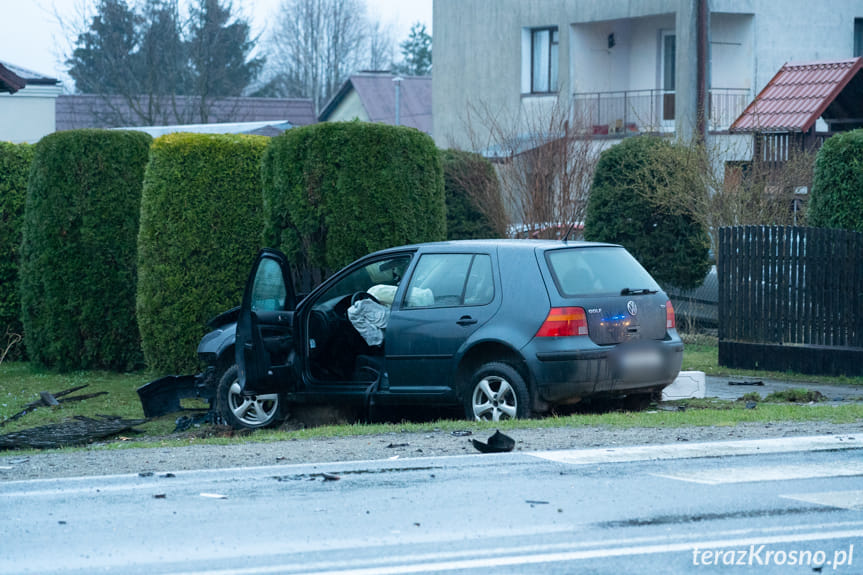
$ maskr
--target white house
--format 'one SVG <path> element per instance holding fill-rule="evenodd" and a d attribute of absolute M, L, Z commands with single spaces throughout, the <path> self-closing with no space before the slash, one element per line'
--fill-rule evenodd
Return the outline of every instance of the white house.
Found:
<path fill-rule="evenodd" d="M 451 0 L 434 0 L 434 32 L 433 133 L 438 145 L 470 148 L 472 137 L 484 128 L 471 123 L 469 111 L 479 105 L 504 117 L 523 118 L 539 115 L 557 105 L 569 111 L 573 123 L 607 145 L 628 135 L 645 131 L 673 132 L 686 138 L 698 130 L 701 117 L 706 130 L 730 141 L 750 136 L 726 136 L 728 127 L 786 62 L 850 58 L 863 52 L 863 0 L 816 2 L 809 0 Z M 699 116 L 698 110 L 710 111 L 708 117 Z"/>
<path fill-rule="evenodd" d="M 34 143 L 43 136 L 53 132 L 55 128 L 55 101 L 63 89 L 57 79 L 51 78 L 0 60 L 0 141 L 9 141 L 15 143 Z"/>

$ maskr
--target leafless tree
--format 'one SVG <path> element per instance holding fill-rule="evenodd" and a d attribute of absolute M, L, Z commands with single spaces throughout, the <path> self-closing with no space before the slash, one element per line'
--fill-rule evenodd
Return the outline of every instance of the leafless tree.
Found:
<path fill-rule="evenodd" d="M 560 237 L 573 227 L 570 238 L 578 238 L 582 229 L 590 184 L 600 149 L 579 117 L 574 116 L 567 107 L 557 103 L 534 113 L 521 113 L 515 118 L 498 113 L 499 108 L 483 103 L 468 105 L 464 120 L 470 139 L 472 150 L 488 157 L 495 163 L 505 204 L 510 233 L 519 237 Z"/>
<path fill-rule="evenodd" d="M 686 213 L 710 232 L 712 248 L 717 252 L 717 230 L 724 226 L 747 225 L 805 225 L 805 196 L 796 192 L 804 188 L 811 189 L 815 151 L 790 147 L 781 161 L 771 161 L 759 156 L 752 143 L 734 147 L 717 137 L 708 137 L 706 141 L 679 142 L 677 147 L 685 150 L 684 154 L 675 154 L 674 159 L 657 156 L 653 160 L 660 165 L 667 165 L 671 162 L 682 163 L 683 177 L 660 184 L 644 176 L 642 193 L 656 206 L 673 213 Z M 644 174 L 664 174 L 655 166 L 643 166 Z M 696 189 L 706 189 L 709 193 L 704 194 L 690 193 Z M 729 157 L 750 159 L 728 161 Z"/>
<path fill-rule="evenodd" d="M 361 0 L 283 0 L 270 39 L 271 59 L 280 71 L 277 81 L 284 96 L 293 97 L 308 97 L 314 101 L 315 109 L 319 110 L 326 101 L 351 74 L 362 67 L 367 31 L 365 3 Z"/>
<path fill-rule="evenodd" d="M 377 71 L 384 70 L 389 70 L 392 66 L 395 52 L 394 48 L 395 44 L 391 25 L 385 25 L 379 21 L 375 21 L 370 24 L 368 30 L 368 69 Z"/>

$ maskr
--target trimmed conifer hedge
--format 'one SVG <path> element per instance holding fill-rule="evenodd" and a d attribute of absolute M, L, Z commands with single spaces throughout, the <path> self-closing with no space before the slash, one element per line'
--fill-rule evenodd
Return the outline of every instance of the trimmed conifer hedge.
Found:
<path fill-rule="evenodd" d="M 20 299 L 18 291 L 18 277 L 19 255 L 22 239 L 22 227 L 27 186 L 33 153 L 33 146 L 26 144 L 15 144 L 0 141 L 0 354 L 7 343 L 7 338 L 15 334 L 21 335 L 24 331 L 20 321 Z M 23 346 L 12 347 L 6 360 L 20 357 Z"/>
<path fill-rule="evenodd" d="M 491 163 L 479 154 L 450 149 L 440 151 L 443 168 L 446 198 L 447 238 L 451 240 L 468 239 L 499 238 L 506 235 L 506 217 L 498 179 Z"/>
<path fill-rule="evenodd" d="M 638 136 L 629 138 L 602 152 L 595 171 L 586 212 L 584 236 L 586 240 L 621 244 L 662 284 L 669 284 L 684 289 L 696 287 L 702 282 L 709 268 L 709 237 L 705 228 L 693 215 L 691 206 L 704 204 L 695 196 L 708 194 L 699 177 L 689 149 L 656 136 Z"/>
<path fill-rule="evenodd" d="M 22 311 L 27 353 L 38 364 L 63 370 L 99 368 L 118 370 L 131 369 L 141 362 L 140 342 L 135 315 L 137 237 L 143 175 L 149 152 L 150 136 L 142 132 L 98 130 L 76 130 L 56 133 L 43 137 L 35 147 L 26 200 L 20 268 Z"/>
<path fill-rule="evenodd" d="M 848 132 L 837 134 L 827 139 L 817 154 L 814 171 L 813 187 L 809 207 L 808 222 L 810 226 L 842 229 L 863 232 L 863 128 Z"/>
<path fill-rule="evenodd" d="M 261 242 L 261 187 L 260 162 L 269 138 L 258 136 L 193 134 L 184 133 L 162 136 L 153 142 L 150 163 L 145 174 L 139 239 L 138 316 L 144 354 L 149 368 L 161 373 L 194 371 L 197 367 L 196 347 L 207 330 L 206 321 L 219 313 L 240 304 L 245 281 Z"/>
<path fill-rule="evenodd" d="M 264 243 L 282 249 L 298 267 L 333 271 L 370 252 L 403 244 L 446 239 L 445 200 L 442 169 L 438 152 L 431 138 L 416 129 L 355 121 L 318 124 L 292 129 L 273 139 L 263 159 L 264 213 Z"/>

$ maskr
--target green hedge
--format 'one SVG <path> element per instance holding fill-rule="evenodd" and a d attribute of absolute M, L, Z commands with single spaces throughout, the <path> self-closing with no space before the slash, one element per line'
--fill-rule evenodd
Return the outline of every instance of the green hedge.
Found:
<path fill-rule="evenodd" d="M 446 225 L 443 174 L 437 150 L 431 138 L 415 129 L 354 121 L 320 124 L 292 129 L 273 139 L 265 154 L 262 168 L 264 183 L 264 242 L 289 254 L 295 266 L 335 270 L 372 251 L 403 244 L 446 239 Z"/>
<path fill-rule="evenodd" d="M 816 227 L 836 228 L 863 232 L 863 130 L 858 130 L 837 134 L 827 139 L 819 151 L 816 158 L 812 193 L 809 207 L 808 220 L 809 225 Z"/>
<path fill-rule="evenodd" d="M 98 368 L 121 370 L 132 368 L 141 361 L 140 343 L 135 315 L 136 270 L 136 247 L 143 175 L 149 152 L 150 136 L 145 133 L 101 130 L 77 130 L 51 134 L 41 139 L 35 149 L 26 201 L 20 269 L 21 281 L 22 319 L 25 331 L 27 354 L 38 364 L 63 370 Z"/>
<path fill-rule="evenodd" d="M 0 141 L 0 354 L 7 343 L 7 336 L 24 334 L 20 319 L 20 299 L 18 291 L 18 277 L 19 255 L 22 238 L 22 227 L 27 186 L 33 153 L 33 146 L 26 144 L 15 144 Z M 6 359 L 20 358 L 24 346 L 16 346 L 11 349 Z"/>
<path fill-rule="evenodd" d="M 447 240 L 493 238 L 506 237 L 506 218 L 498 178 L 491 163 L 478 154 L 456 150 L 440 150 L 446 196 Z"/>
<path fill-rule="evenodd" d="M 260 161 L 269 139 L 259 136 L 172 134 L 155 139 L 144 181 L 139 242 L 138 317 L 144 353 L 149 369 L 159 372 L 187 372 L 197 368 L 196 349 L 201 337 L 207 332 L 206 321 L 217 314 L 240 304 L 245 280 L 260 244 L 261 232 L 261 192 Z"/>
<path fill-rule="evenodd" d="M 587 207 L 584 236 L 586 240 L 621 244 L 636 257 L 658 282 L 686 289 L 699 286 L 709 269 L 709 236 L 692 212 L 692 206 L 704 205 L 694 197 L 708 193 L 698 176 L 698 162 L 691 149 L 653 136 L 630 137 L 603 152 L 596 168 Z"/>

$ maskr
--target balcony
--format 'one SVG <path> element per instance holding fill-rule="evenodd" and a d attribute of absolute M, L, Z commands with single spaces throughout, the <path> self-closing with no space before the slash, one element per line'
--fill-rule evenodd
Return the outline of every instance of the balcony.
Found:
<path fill-rule="evenodd" d="M 596 136 L 606 135 L 619 137 L 644 132 L 670 132 L 674 131 L 675 107 L 675 92 L 655 89 L 625 91 L 582 93 L 575 93 L 572 98 L 573 116 L 576 123 L 587 127 Z M 709 100 L 710 110 L 709 129 L 714 130 L 726 130 L 741 113 L 749 102 L 750 97 L 748 89 L 715 88 L 710 91 Z"/>

